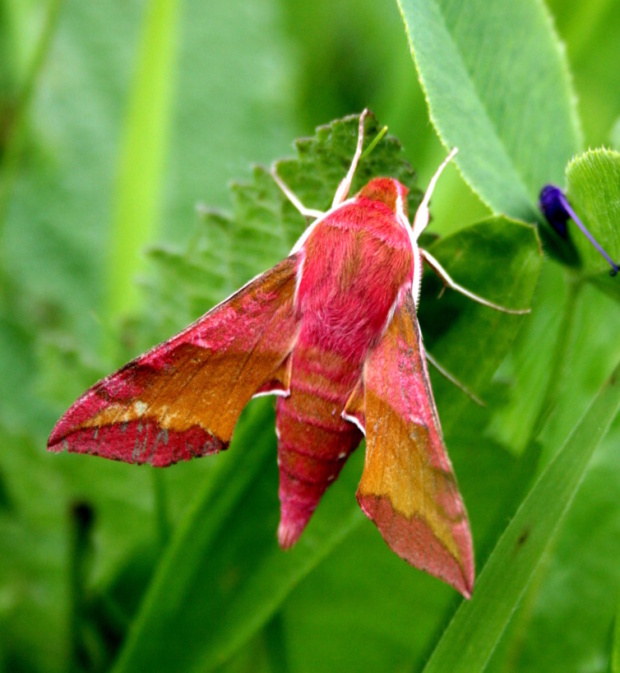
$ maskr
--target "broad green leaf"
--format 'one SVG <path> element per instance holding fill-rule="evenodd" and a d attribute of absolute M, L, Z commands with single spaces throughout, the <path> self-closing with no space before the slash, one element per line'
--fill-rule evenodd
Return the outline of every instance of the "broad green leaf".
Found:
<path fill-rule="evenodd" d="M 568 73 L 561 47 L 544 6 L 535 0 L 501 0 L 490 3 L 479 0 L 472 2 L 441 0 L 398 0 L 423 88 L 426 93 L 431 118 L 443 143 L 448 147 L 459 146 L 457 164 L 468 183 L 494 211 L 529 221 L 540 220 L 536 205 L 539 192 L 545 183 L 561 181 L 565 164 L 580 146 L 580 135 Z"/>
<path fill-rule="evenodd" d="M 620 264 L 620 152 L 604 149 L 597 149 L 588 151 L 574 158 L 567 167 L 566 172 L 568 187 L 567 196 L 577 215 L 614 262 Z M 620 286 L 619 277 L 609 278 L 610 267 L 577 227 L 569 221 L 570 235 L 579 251 L 585 273 L 598 287 L 620 299 Z"/>
<path fill-rule="evenodd" d="M 498 543 L 480 575 L 471 602 L 462 604 L 438 645 L 425 669 L 425 673 L 438 671 L 469 672 L 483 670 L 511 616 L 526 589 L 578 488 L 593 453 L 603 438 L 620 409 L 620 364 L 594 399 L 587 412 L 578 423 L 562 449 L 543 473 L 524 501 Z"/>

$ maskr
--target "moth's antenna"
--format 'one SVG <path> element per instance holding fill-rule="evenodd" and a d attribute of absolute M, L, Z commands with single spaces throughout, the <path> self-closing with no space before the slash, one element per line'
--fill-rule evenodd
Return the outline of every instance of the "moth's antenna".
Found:
<path fill-rule="evenodd" d="M 347 198 L 356 169 L 362 154 L 363 141 L 364 137 L 364 122 L 369 110 L 365 108 L 360 115 L 358 127 L 358 136 L 356 150 L 348 171 L 346 175 L 337 188 L 332 204 L 333 209 Z"/>

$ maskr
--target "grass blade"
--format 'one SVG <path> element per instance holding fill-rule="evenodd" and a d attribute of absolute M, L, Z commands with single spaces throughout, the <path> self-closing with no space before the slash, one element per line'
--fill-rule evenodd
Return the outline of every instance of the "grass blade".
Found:
<path fill-rule="evenodd" d="M 445 671 L 469 673 L 483 670 L 521 598 L 579 485 L 593 453 L 620 409 L 620 365 L 618 365 L 564 445 L 542 474 L 504 533 L 480 575 L 471 601 L 462 604 L 439 643 L 425 669 L 425 673 L 441 673 Z"/>
<path fill-rule="evenodd" d="M 154 240 L 156 234 L 169 119 L 172 100 L 177 24 L 180 3 L 176 0 L 152 0 L 147 7 L 136 73 L 128 111 L 120 161 L 115 213 L 112 227 L 107 274 L 107 318 L 113 319 L 132 310 L 138 302 L 138 290 L 134 281 L 135 274 L 142 267 L 141 252 L 146 244 Z"/>

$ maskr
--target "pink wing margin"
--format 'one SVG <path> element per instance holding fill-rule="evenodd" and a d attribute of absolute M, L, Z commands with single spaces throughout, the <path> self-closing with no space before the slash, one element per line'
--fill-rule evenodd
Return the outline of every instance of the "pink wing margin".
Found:
<path fill-rule="evenodd" d="M 368 357 L 363 374 L 363 400 L 359 391 L 357 403 L 351 400 L 350 412 L 366 427 L 366 451 L 365 466 L 357 494 L 358 501 L 363 511 L 376 525 L 390 548 L 411 564 L 451 584 L 466 597 L 471 597 L 474 581 L 474 562 L 472 540 L 466 512 L 445 447 L 430 384 L 414 303 L 410 293 L 405 292 L 384 337 Z"/>
<path fill-rule="evenodd" d="M 176 336 L 134 360 L 96 384 L 76 401 L 57 423 L 48 440 L 48 449 L 98 455 L 110 459 L 163 466 L 183 460 L 214 453 L 227 447 L 239 415 L 252 396 L 260 392 L 286 390 L 287 384 L 279 375 L 288 368 L 282 366 L 294 347 L 298 329 L 293 306 L 299 255 L 293 255 L 249 283 Z"/>

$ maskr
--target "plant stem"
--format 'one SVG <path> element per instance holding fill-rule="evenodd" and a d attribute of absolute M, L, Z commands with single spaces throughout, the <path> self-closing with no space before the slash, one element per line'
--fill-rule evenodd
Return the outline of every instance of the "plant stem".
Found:
<path fill-rule="evenodd" d="M 70 546 L 69 553 L 70 635 L 71 648 L 70 653 L 70 670 L 77 672 L 89 667 L 89 652 L 84 640 L 86 593 L 86 580 L 88 573 L 91 548 L 91 536 L 94 520 L 94 512 L 88 503 L 79 502 L 72 505 L 70 511 Z"/>

